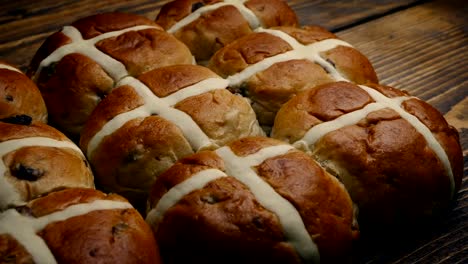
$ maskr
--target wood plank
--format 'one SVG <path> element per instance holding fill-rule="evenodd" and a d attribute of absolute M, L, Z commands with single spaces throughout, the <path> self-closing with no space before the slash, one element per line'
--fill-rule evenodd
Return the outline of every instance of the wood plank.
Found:
<path fill-rule="evenodd" d="M 467 263 L 468 257 L 468 109 L 468 32 L 467 6 L 459 1 L 437 1 L 421 5 L 374 20 L 338 33 L 340 37 L 348 41 L 368 56 L 375 67 L 382 83 L 406 90 L 432 104 L 445 115 L 449 123 L 458 129 L 464 153 L 464 177 L 462 186 L 452 210 L 440 224 L 435 226 L 425 234 L 390 245 L 384 241 L 362 241 L 355 257 L 356 263 Z"/>
<path fill-rule="evenodd" d="M 339 33 L 338 35 L 352 44 L 368 56 L 376 69 L 382 83 L 410 91 L 414 95 L 426 100 L 436 106 L 442 113 L 447 113 L 452 106 L 463 100 L 468 94 L 467 84 L 468 80 L 467 66 L 468 62 L 468 37 L 466 27 L 467 19 L 462 14 L 467 11 L 467 7 L 456 1 L 437 1 L 406 10 Z"/>
<path fill-rule="evenodd" d="M 390 0 L 368 1 L 364 0 L 342 1 L 293 1 L 288 1 L 296 12 L 300 20 L 301 25 L 320 25 L 332 31 L 336 31 L 342 28 L 368 20 L 388 13 L 407 8 L 410 6 L 423 2 L 424 1 L 408 0 L 400 0 L 394 1 Z"/>
<path fill-rule="evenodd" d="M 135 13 L 154 19 L 158 11 L 163 4 L 169 1 L 141 0 L 130 1 L 110 0 L 103 1 L 87 0 L 76 1 L 72 0 L 57 1 L 49 0 L 34 1 L 26 0 L 18 1 L 0 1 L 0 58 L 16 65 L 25 70 L 30 60 L 45 38 L 62 27 L 82 17 L 104 12 L 119 11 Z M 319 24 L 329 29 L 334 29 L 355 23 L 358 21 L 418 2 L 414 0 L 400 0 L 396 1 L 384 0 L 376 1 L 362 0 L 350 1 L 290 0 L 290 4 L 297 12 L 303 25 L 310 24 Z"/>

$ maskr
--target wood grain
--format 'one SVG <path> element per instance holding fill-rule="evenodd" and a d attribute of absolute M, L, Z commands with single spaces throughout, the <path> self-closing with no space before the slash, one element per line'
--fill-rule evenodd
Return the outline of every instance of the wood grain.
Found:
<path fill-rule="evenodd" d="M 103 1 L 87 0 L 78 1 L 74 0 L 55 1 L 49 0 L 34 1 L 26 0 L 18 1 L 0 1 L 0 58 L 16 65 L 25 70 L 32 57 L 47 36 L 78 19 L 82 17 L 104 12 L 119 11 L 139 14 L 151 19 L 155 18 L 161 6 L 168 1 L 142 0 L 125 1 L 117 0 L 107 0 Z M 371 16 L 375 16 L 418 2 L 414 0 L 405 0 L 391 1 L 387 0 L 373 1 L 364 0 L 346 1 L 293 0 L 288 2 L 298 14 L 303 25 L 312 24 L 319 24 L 331 30 L 356 23 Z"/>
<path fill-rule="evenodd" d="M 368 1 L 364 0 L 342 1 L 288 1 L 296 12 L 300 20 L 301 25 L 320 25 L 332 31 L 336 31 L 383 15 L 403 9 L 424 1 L 408 0 L 400 0 L 394 1 L 390 0 Z"/>
<path fill-rule="evenodd" d="M 463 183 L 456 202 L 453 209 L 441 223 L 435 226 L 425 234 L 390 245 L 384 241 L 363 241 L 355 258 L 356 263 L 468 263 L 468 112 L 468 56 L 467 7 L 459 1 L 437 1 L 416 6 L 366 23 L 340 32 L 337 35 L 351 43 L 369 57 L 376 69 L 382 83 L 388 85 L 407 90 L 414 95 L 426 100 L 444 114 L 449 123 L 458 129 L 464 153 L 465 166 Z"/>
<path fill-rule="evenodd" d="M 369 58 L 376 69 L 382 83 L 406 90 L 437 107 L 443 113 L 447 113 L 452 106 L 462 101 L 468 94 L 468 74 L 467 70 L 468 62 L 468 36 L 466 27 L 467 19 L 463 16 L 468 10 L 457 2 L 438 1 L 436 2 L 418 6 L 338 33 L 339 36 L 353 44 Z"/>

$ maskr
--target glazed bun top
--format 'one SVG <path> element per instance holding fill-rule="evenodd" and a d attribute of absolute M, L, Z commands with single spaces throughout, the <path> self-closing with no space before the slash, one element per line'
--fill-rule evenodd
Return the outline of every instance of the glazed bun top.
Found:
<path fill-rule="evenodd" d="M 47 122 L 47 111 L 46 106 L 39 90 L 34 82 L 33 82 L 17 68 L 5 62 L 0 61 L 0 120 L 21 115 L 26 115 L 35 121 L 39 121 L 45 123 Z"/>
<path fill-rule="evenodd" d="M 8 244 L 0 248 L 0 256 L 3 260 L 7 257 L 14 258 L 15 263 L 152 263 L 160 264 L 160 261 L 156 243 L 150 229 L 141 216 L 125 199 L 115 194 L 107 195 L 95 190 L 77 188 L 58 191 L 32 201 L 24 206 L 10 209 L 0 214 L 0 240 Z"/>
<path fill-rule="evenodd" d="M 93 174 L 81 150 L 62 133 L 51 127 L 39 122 L 32 123 L 18 116 L 16 124 L 0 122 L 0 209 L 4 209 L 10 206 L 20 205 L 39 196 L 59 189 L 77 187 L 94 188 Z"/>
<path fill-rule="evenodd" d="M 37 84 L 43 95 L 50 114 L 50 121 L 68 135 L 76 137 L 81 130 L 82 126 L 91 112 L 100 100 L 113 89 L 116 83 L 125 76 L 136 76 L 153 69 L 164 66 L 178 64 L 190 64 L 194 61 L 187 47 L 152 21 L 136 15 L 120 13 L 107 13 L 87 17 L 79 20 L 47 38 L 34 57 L 30 66 L 28 73 Z"/>
<path fill-rule="evenodd" d="M 260 27 L 289 26 L 298 26 L 298 21 L 295 12 L 289 7 L 285 1 L 277 0 L 228 0 L 224 1 L 214 0 L 175 0 L 164 5 L 161 9 L 155 21 L 169 32 L 173 34 L 188 46 L 198 61 L 206 61 L 219 49 L 236 39 L 247 34 Z"/>
<path fill-rule="evenodd" d="M 227 91 L 227 82 L 207 68 L 195 65 L 176 65 L 156 69 L 141 75 L 137 78 L 127 77 L 118 84 L 119 93 L 106 98 L 93 114 L 82 135 L 80 144 L 91 157 L 92 150 L 96 144 L 89 146 L 92 136 L 101 133 L 100 138 L 111 133 L 127 121 L 139 117 L 147 117 L 151 115 L 157 115 L 172 122 L 181 129 L 184 135 L 190 143 L 194 151 L 213 148 L 224 145 L 237 139 L 243 137 L 263 134 L 255 118 L 255 114 L 246 100 Z M 109 120 L 123 114 L 128 116 L 124 119 Z"/>
<path fill-rule="evenodd" d="M 348 43 L 337 38 L 334 34 L 319 26 L 306 26 L 301 28 L 289 27 L 276 27 L 269 29 L 260 29 L 256 32 L 232 42 L 214 55 L 210 60 L 209 67 L 222 77 L 230 77 L 233 85 L 239 85 L 248 78 L 276 63 L 292 60 L 299 60 L 306 59 L 312 61 L 322 67 L 333 80 L 338 81 L 343 79 L 360 84 L 377 82 L 377 76 L 372 66 L 366 57 Z M 237 78 L 231 77 L 237 73 Z"/>
<path fill-rule="evenodd" d="M 194 65 L 178 65 L 159 68 L 141 75 L 137 78 L 125 77 L 118 85 L 95 109 L 82 132 L 80 143 L 95 171 L 96 179 L 105 190 L 119 193 L 126 197 L 139 209 L 145 204 L 150 186 L 159 174 L 171 166 L 179 159 L 203 149 L 214 149 L 243 137 L 264 135 L 256 119 L 254 112 L 245 98 L 232 94 L 226 89 L 227 82 L 205 67 Z"/>
<path fill-rule="evenodd" d="M 337 179 L 330 175 L 304 153 L 281 141 L 263 137 L 247 137 L 213 151 L 204 151 L 182 159 L 160 176 L 153 186 L 149 201 L 150 210 L 146 220 L 152 226 L 160 245 L 163 259 L 169 263 L 186 263 L 190 259 L 197 263 L 217 263 L 222 256 L 230 256 L 226 263 L 315 263 L 319 258 L 324 263 L 337 263 L 350 249 L 352 241 L 359 235 L 354 220 L 352 201 L 343 186 Z M 174 252 L 183 247 L 187 254 L 178 254 Z"/>
<path fill-rule="evenodd" d="M 345 82 L 338 82 L 319 86 L 299 94 L 284 105 L 277 114 L 271 136 L 288 142 L 308 152 L 345 183 L 353 199 L 360 206 L 360 213 L 367 224 L 395 225 L 396 223 L 417 224 L 423 219 L 437 215 L 447 207 L 460 186 L 463 173 L 463 160 L 458 134 L 455 128 L 451 127 L 437 110 L 423 101 L 409 95 L 403 91 L 380 85 L 356 85 Z"/>
<path fill-rule="evenodd" d="M 349 44 L 336 38 L 336 36 L 322 28 L 315 26 L 303 27 L 305 28 L 281 27 L 270 29 L 262 29 L 241 38 L 231 43 L 220 50 L 212 57 L 208 65 L 210 69 L 227 79 L 234 90 L 247 96 L 252 100 L 253 107 L 262 125 L 271 126 L 273 122 L 275 114 L 282 105 L 298 92 L 325 83 L 343 80 L 363 84 L 378 81 L 374 70 L 368 59 Z"/>

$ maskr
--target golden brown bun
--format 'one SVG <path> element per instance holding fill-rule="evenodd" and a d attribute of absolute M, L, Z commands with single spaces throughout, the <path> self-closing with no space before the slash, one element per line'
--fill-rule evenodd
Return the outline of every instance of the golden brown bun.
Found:
<path fill-rule="evenodd" d="M 344 182 L 354 202 L 358 204 L 360 211 L 360 226 L 365 227 L 407 227 L 421 224 L 423 220 L 436 216 L 449 205 L 451 198 L 450 178 L 441 161 L 421 134 L 405 119 L 392 109 L 386 108 L 369 113 L 357 123 L 340 128 L 326 134 L 310 147 L 311 155 L 331 172 Z M 374 102 L 373 98 L 364 90 L 354 84 L 339 82 L 319 86 L 299 94 L 284 105 L 278 113 L 272 132 L 272 137 L 293 143 L 301 139 L 309 129 L 324 122 L 331 121 L 345 114 L 354 112 Z M 413 97 L 409 97 L 400 105 L 405 111 L 417 117 L 433 134 L 447 155 L 454 175 L 454 194 L 459 189 L 463 172 L 463 159 L 457 131 L 451 127 L 437 110 L 428 104 Z M 375 85 L 369 86 L 390 98 L 409 96 L 404 92 L 390 87 Z"/>
<path fill-rule="evenodd" d="M 47 123 L 47 110 L 43 99 L 40 92 L 35 83 L 31 81 L 28 77 L 15 67 L 5 62 L 0 61 L 0 119 L 3 119 L 20 115 L 28 115 L 32 120 Z"/>
<path fill-rule="evenodd" d="M 50 122 L 70 136 L 77 137 L 89 115 L 102 98 L 112 90 L 119 77 L 113 76 L 109 73 L 95 60 L 95 56 L 91 57 L 78 53 L 68 53 L 62 59 L 43 68 L 39 67 L 40 63 L 60 47 L 66 45 L 73 45 L 73 40 L 61 31 L 50 36 L 39 49 L 32 61 L 28 73 L 38 85 L 43 95 L 50 114 Z M 152 26 L 152 28 L 142 29 L 137 31 L 133 30 L 116 36 L 103 39 L 95 44 L 100 53 L 107 54 L 112 60 L 120 62 L 128 73 L 122 74 L 135 76 L 156 68 L 176 64 L 192 64 L 192 57 L 187 47 L 171 35 L 163 31 L 161 27 L 146 18 L 135 15 L 120 13 L 108 13 L 91 16 L 81 19 L 70 25 L 80 32 L 84 39 L 90 39 L 106 33 L 122 30 L 136 26 Z"/>
<path fill-rule="evenodd" d="M 257 73 L 238 84 L 236 89 L 240 92 L 247 95 L 252 101 L 252 105 L 258 117 L 260 124 L 267 126 L 271 126 L 277 111 L 282 105 L 298 92 L 318 85 L 335 81 L 333 77 L 320 65 L 308 59 L 292 59 L 276 63 L 264 70 Z M 212 57 L 209 63 L 209 68 L 224 78 L 231 76 L 265 59 L 293 50 L 291 46 L 283 39 L 265 32 L 258 32 L 243 37 L 231 43 L 220 50 Z M 354 48 L 340 45 L 327 51 L 321 53 L 321 57 L 328 62 L 345 78 L 355 83 L 362 84 L 378 81 L 375 71 L 367 58 Z M 337 37 L 324 29 L 317 26 L 311 26 L 303 28 L 283 27 L 273 28 L 286 33 L 294 38 L 302 45 L 308 45 L 328 39 L 336 39 Z"/>
<path fill-rule="evenodd" d="M 178 159 L 193 153 L 196 149 L 184 135 L 178 124 L 172 122 L 162 116 L 154 115 L 130 119 L 121 127 L 113 130 L 97 146 L 94 152 L 88 156 L 95 173 L 97 182 L 107 191 L 117 192 L 128 198 L 137 208 L 142 208 L 146 201 L 149 188 L 157 176 L 175 163 Z M 211 148 L 219 145 L 223 145 L 242 137 L 263 134 L 256 120 L 255 115 L 249 104 L 244 98 L 232 94 L 225 89 L 218 89 L 187 98 L 175 104 L 174 108 L 183 112 L 196 123 L 212 142 Z M 191 65 L 179 65 L 160 68 L 143 74 L 139 78 L 158 98 L 164 98 L 184 88 L 210 78 L 217 78 L 222 81 L 218 76 L 208 69 L 201 66 Z M 86 152 L 93 137 L 113 118 L 143 105 L 144 101 L 131 85 L 125 85 L 117 88 L 105 98 L 92 114 L 83 131 L 80 143 L 81 148 Z"/>
<path fill-rule="evenodd" d="M 223 263 L 302 263 L 298 253 L 286 240 L 284 231 L 275 212 L 270 211 L 263 207 L 248 187 L 234 177 L 228 176 L 209 181 L 204 187 L 191 191 L 167 210 L 158 224 L 152 226 L 161 249 L 162 259 L 168 263 L 219 263 L 219 259 L 223 258 Z M 358 231 L 353 223 L 353 206 L 350 198 L 343 186 L 304 153 L 292 148 L 284 154 L 267 159 L 255 168 L 256 173 L 280 195 L 291 203 L 298 210 L 307 231 L 319 248 L 321 263 L 338 263 L 349 250 L 353 240 L 358 236 Z M 203 151 L 183 159 L 159 176 L 152 188 L 149 201 L 150 209 L 155 208 L 161 198 L 173 187 L 191 178 L 195 174 L 204 170 L 213 168 L 224 171 L 229 160 L 223 160 L 215 151 Z M 244 157 L 267 147 L 285 145 L 281 141 L 260 137 L 250 137 L 233 142 L 228 146 L 236 155 Z M 180 248 L 185 249 L 184 254 L 177 254 Z"/>
<path fill-rule="evenodd" d="M 226 5 L 205 13 L 196 20 L 176 31 L 174 35 L 188 46 L 197 60 L 206 61 L 219 49 L 238 38 L 250 33 L 256 28 L 252 28 L 239 10 L 234 5 Z M 252 11 L 255 16 L 259 19 L 263 27 L 286 26 L 298 26 L 298 21 L 297 16 L 285 1 L 277 0 L 251 0 L 245 2 L 245 6 Z M 161 9 L 155 21 L 165 29 L 168 30 L 177 23 L 197 10 L 206 6 L 224 2 L 213 0 L 175 0 L 164 5 Z"/>
<path fill-rule="evenodd" d="M 49 249 L 58 263 L 149 263 L 160 264 L 160 259 L 156 243 L 149 227 L 135 209 L 131 208 L 120 209 L 96 210 L 60 221 L 50 223 L 37 233 Z M 83 205 L 97 201 L 108 201 L 127 202 L 123 198 L 115 194 L 107 195 L 95 190 L 78 188 L 55 192 L 32 201 L 25 206 L 16 209 L 20 214 L 33 221 L 37 218 L 46 217 L 54 212 L 58 213 L 74 205 Z M 11 236 L 7 234 L 0 234 L 0 259 L 5 260 L 6 256 L 15 263 L 32 263 L 32 257 L 26 249 Z"/>
<path fill-rule="evenodd" d="M 0 122 L 0 144 L 7 144 L 13 140 L 18 140 L 17 147 L 9 152 L 5 153 L 0 161 L 4 164 L 5 171 L 1 171 L 1 176 L 9 183 L 14 192 L 18 194 L 17 199 L 11 196 L 3 197 L 5 200 L 0 201 L 0 209 L 4 209 L 12 203 L 16 205 L 19 203 L 26 202 L 46 193 L 65 188 L 77 187 L 94 188 L 93 177 L 91 170 L 84 156 L 74 144 L 60 132 L 53 128 L 44 124 L 37 122 L 30 124 L 12 124 Z M 68 147 L 56 146 L 54 142 L 46 146 L 37 146 L 43 142 L 43 139 L 34 139 L 34 142 L 21 146 L 24 141 L 34 137 L 39 137 L 66 142 L 76 147 L 76 150 Z M 10 189 L 9 185 L 4 187 Z"/>

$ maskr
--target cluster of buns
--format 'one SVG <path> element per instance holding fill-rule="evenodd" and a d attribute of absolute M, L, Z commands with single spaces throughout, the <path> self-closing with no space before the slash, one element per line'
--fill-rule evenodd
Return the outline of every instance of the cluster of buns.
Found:
<path fill-rule="evenodd" d="M 34 57 L 27 73 L 33 82 L 11 65 L 0 63 L 0 258 L 19 263 L 161 263 L 346 263 L 361 229 L 395 229 L 414 225 L 438 215 L 448 208 L 459 188 L 462 176 L 463 160 L 457 131 L 448 124 L 436 109 L 403 91 L 378 84 L 377 76 L 369 60 L 349 44 L 317 25 L 299 28 L 295 12 L 283 0 L 175 0 L 163 6 L 155 21 L 135 15 L 120 13 L 99 14 L 81 19 L 48 37 Z"/>

